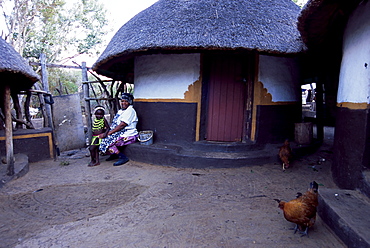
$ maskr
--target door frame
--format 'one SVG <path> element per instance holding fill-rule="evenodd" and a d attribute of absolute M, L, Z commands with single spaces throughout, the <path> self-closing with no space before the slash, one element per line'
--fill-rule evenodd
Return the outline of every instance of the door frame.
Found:
<path fill-rule="evenodd" d="M 252 116 L 253 105 L 254 85 L 256 77 L 258 70 L 257 66 L 258 58 L 258 54 L 255 52 L 246 51 L 240 52 L 234 52 L 206 52 L 202 54 L 202 84 L 201 111 L 200 127 L 199 132 L 200 141 L 206 140 L 207 130 L 207 124 L 209 93 L 208 91 L 209 87 L 210 64 L 209 61 L 213 56 L 218 56 L 222 57 L 224 55 L 228 56 L 233 55 L 236 57 L 242 57 L 244 70 L 243 71 L 243 78 L 246 82 L 245 92 L 244 113 L 244 120 L 242 134 L 242 141 L 243 143 L 251 141 L 252 133 Z"/>

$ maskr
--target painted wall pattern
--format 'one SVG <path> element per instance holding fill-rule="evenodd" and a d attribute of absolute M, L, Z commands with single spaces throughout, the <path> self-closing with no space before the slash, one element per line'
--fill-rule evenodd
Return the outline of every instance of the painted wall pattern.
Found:
<path fill-rule="evenodd" d="M 135 99 L 184 99 L 185 95 L 190 85 L 200 79 L 200 54 L 158 54 L 154 55 L 146 55 L 135 57 Z"/>
<path fill-rule="evenodd" d="M 258 81 L 262 82 L 264 86 L 271 95 L 272 97 L 272 102 L 294 102 L 301 101 L 301 94 L 299 85 L 300 81 L 299 70 L 300 72 L 299 65 L 296 58 L 291 58 L 279 57 L 264 55 L 260 55 L 259 60 L 259 72 Z"/>

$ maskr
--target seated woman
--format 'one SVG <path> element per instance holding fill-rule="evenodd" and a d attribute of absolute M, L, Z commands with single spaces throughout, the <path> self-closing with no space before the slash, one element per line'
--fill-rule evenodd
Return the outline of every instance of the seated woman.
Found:
<path fill-rule="evenodd" d="M 116 166 L 123 165 L 130 160 L 124 155 L 122 151 L 125 146 L 132 143 L 136 142 L 138 136 L 138 132 L 136 127 L 138 120 L 137 114 L 132 105 L 134 97 L 129 93 L 123 93 L 120 101 L 121 105 L 121 109 L 118 111 L 113 120 L 109 130 L 108 131 L 98 136 L 102 139 L 99 149 L 102 153 L 112 155 L 106 161 L 112 160 L 118 155 L 119 160 L 112 165 Z"/>

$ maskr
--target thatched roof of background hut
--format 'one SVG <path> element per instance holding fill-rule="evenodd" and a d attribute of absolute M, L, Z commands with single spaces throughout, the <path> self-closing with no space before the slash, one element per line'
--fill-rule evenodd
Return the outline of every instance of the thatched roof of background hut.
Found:
<path fill-rule="evenodd" d="M 337 45 L 341 48 L 341 42 L 345 26 L 349 16 L 362 0 L 352 0 L 348 1 L 338 0 L 311 0 L 306 3 L 299 16 L 298 21 L 298 28 L 304 41 L 308 48 L 329 49 Z"/>
<path fill-rule="evenodd" d="M 0 37 L 0 84 L 9 84 L 12 89 L 17 91 L 29 89 L 35 82 L 39 80 L 39 76 L 35 73 L 22 56 L 9 44 L 5 40 Z"/>
<path fill-rule="evenodd" d="M 109 68 L 113 64 L 112 59 L 126 59 L 134 53 L 143 52 L 152 52 L 170 50 L 185 50 L 189 51 L 200 50 L 229 50 L 246 49 L 278 54 L 290 54 L 299 53 L 304 49 L 296 24 L 300 9 L 295 3 L 290 0 L 196 0 L 160 0 L 151 6 L 138 14 L 120 28 L 93 67 L 93 69 L 105 75 Z"/>

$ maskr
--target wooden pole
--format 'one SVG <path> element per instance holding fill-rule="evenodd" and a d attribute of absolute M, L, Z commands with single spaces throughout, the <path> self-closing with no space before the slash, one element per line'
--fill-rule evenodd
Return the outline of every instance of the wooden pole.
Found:
<path fill-rule="evenodd" d="M 40 102 L 40 106 L 43 118 L 44 118 L 43 125 L 44 127 L 48 126 L 49 120 L 48 116 L 46 112 L 45 102 L 44 97 L 44 95 L 39 87 L 40 86 L 36 83 L 35 82 L 34 86 L 36 90 L 35 92 L 37 93 Z"/>
<path fill-rule="evenodd" d="M 317 138 L 319 141 L 323 141 L 324 139 L 324 115 L 323 100 L 324 102 L 323 95 L 323 86 L 322 81 L 320 78 L 316 84 L 316 116 L 317 124 L 316 122 L 317 132 Z"/>
<path fill-rule="evenodd" d="M 46 62 L 46 56 L 45 54 L 41 54 L 40 56 L 41 70 L 41 79 L 43 86 L 43 90 L 49 93 L 48 75 L 47 71 Z M 45 106 L 47 117 L 48 115 L 48 127 L 49 127 L 53 128 L 52 115 L 51 106 L 50 104 L 46 104 Z M 51 95 L 47 96 L 50 97 L 50 96 Z"/>
<path fill-rule="evenodd" d="M 91 130 L 92 124 L 91 113 L 91 109 L 89 93 L 89 85 L 88 83 L 84 83 L 83 86 L 83 91 L 85 103 L 85 110 L 87 126 L 87 136 L 88 140 L 87 143 L 88 145 L 91 141 L 92 133 L 92 128 Z M 87 72 L 86 62 L 82 62 L 82 81 L 86 82 L 88 81 L 88 77 Z"/>
<path fill-rule="evenodd" d="M 9 85 L 5 85 L 4 96 L 4 101 L 5 127 L 6 145 L 6 149 L 7 171 L 7 175 L 9 176 L 13 176 L 15 172 L 14 169 L 14 161 L 13 140 L 13 129 L 11 113 L 11 94 L 10 87 Z"/>

